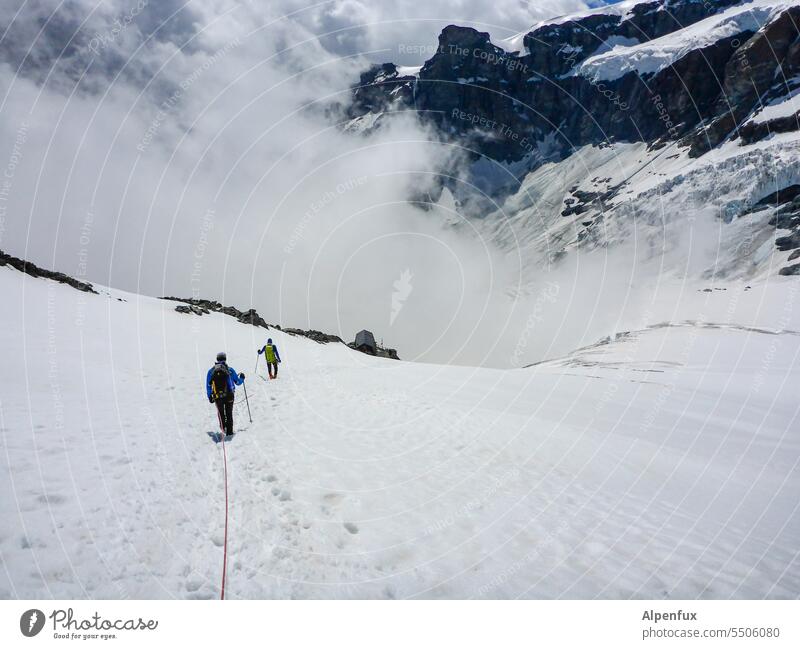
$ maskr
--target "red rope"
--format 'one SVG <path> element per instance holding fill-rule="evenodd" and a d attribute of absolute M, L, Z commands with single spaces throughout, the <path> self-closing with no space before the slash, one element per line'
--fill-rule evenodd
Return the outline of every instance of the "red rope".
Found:
<path fill-rule="evenodd" d="M 227 470 L 227 461 L 225 443 L 225 432 L 219 408 L 217 408 L 218 419 L 220 424 L 221 438 L 223 450 L 225 494 L 225 518 L 224 533 L 223 556 L 223 564 L 221 590 L 220 600 L 225 600 L 226 569 L 227 567 L 227 551 L 228 529 L 228 493 Z"/>
<path fill-rule="evenodd" d="M 225 437 L 223 433 L 222 439 L 224 466 L 225 494 L 225 516 L 224 539 L 223 568 L 222 575 L 221 594 L 220 599 L 225 600 L 226 569 L 227 567 L 227 551 L 228 529 L 228 494 L 227 471 L 227 462 L 225 444 Z"/>

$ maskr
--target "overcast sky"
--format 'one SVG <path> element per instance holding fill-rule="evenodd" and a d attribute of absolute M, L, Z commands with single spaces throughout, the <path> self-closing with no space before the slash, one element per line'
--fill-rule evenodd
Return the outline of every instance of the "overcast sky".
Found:
<path fill-rule="evenodd" d="M 401 45 L 432 45 L 446 24 L 471 25 L 505 39 L 543 18 L 587 7 L 583 0 L 543 0 L 532 4 L 515 0 L 394 0 L 390 2 L 335 0 L 328 2 L 200 0 L 29 1 L 5 0 L 0 6 L 0 156 L 8 180 L 0 205 L 0 249 L 96 282 L 152 295 L 197 293 L 245 308 L 255 306 L 268 321 L 330 330 L 349 338 L 355 330 L 368 326 L 408 354 L 420 326 L 454 341 L 453 350 L 467 348 L 478 317 L 517 280 L 518 269 L 466 227 L 457 232 L 442 225 L 452 214 L 419 211 L 405 203 L 409 187 L 420 188 L 436 171 L 453 165 L 453 152 L 430 144 L 424 129 L 412 117 L 369 139 L 344 134 L 332 125 L 323 108 L 333 100 L 347 101 L 349 87 L 370 61 L 422 62 Z M 390 323 L 392 285 L 408 270 L 414 278 L 406 312 Z"/>

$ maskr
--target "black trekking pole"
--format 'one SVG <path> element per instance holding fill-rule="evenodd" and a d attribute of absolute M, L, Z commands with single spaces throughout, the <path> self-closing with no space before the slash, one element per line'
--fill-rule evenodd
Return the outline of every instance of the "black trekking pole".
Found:
<path fill-rule="evenodd" d="M 247 395 L 246 387 L 246 383 L 243 382 L 242 384 L 244 391 L 246 403 L 248 411 L 248 415 L 251 425 L 252 423 L 252 419 L 249 406 L 249 401 Z"/>
<path fill-rule="evenodd" d="M 257 369 L 260 357 L 260 353 L 257 353 L 257 359 L 254 371 L 254 374 L 257 374 Z"/>

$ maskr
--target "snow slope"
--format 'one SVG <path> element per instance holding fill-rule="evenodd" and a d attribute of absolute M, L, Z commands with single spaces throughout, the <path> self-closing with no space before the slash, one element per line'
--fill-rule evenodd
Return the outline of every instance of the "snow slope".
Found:
<path fill-rule="evenodd" d="M 557 258 L 562 266 L 578 267 L 581 263 L 580 252 L 599 251 L 606 261 L 616 259 L 632 282 L 662 283 L 664 279 L 674 278 L 698 281 L 707 278 L 747 281 L 777 273 L 792 252 L 775 249 L 775 238 L 785 233 L 769 224 L 773 211 L 742 215 L 745 209 L 776 190 L 800 182 L 800 171 L 795 163 L 800 147 L 798 132 L 777 134 L 763 141 L 744 146 L 735 139 L 698 158 L 691 158 L 687 148 L 674 144 L 654 150 L 643 143 L 616 143 L 599 147 L 586 145 L 562 161 L 545 164 L 525 176 L 516 192 L 507 198 L 502 208 L 486 220 L 487 233 L 507 250 L 520 246 L 532 281 L 542 278 L 542 272 Z M 578 214 L 561 216 L 573 189 L 599 195 L 611 191 L 614 195 Z"/>
<path fill-rule="evenodd" d="M 751 121 L 755 123 L 765 123 L 774 120 L 794 115 L 800 111 L 800 88 L 797 88 L 785 96 L 775 99 L 770 102 L 753 117 Z"/>
<path fill-rule="evenodd" d="M 693 50 L 701 49 L 721 40 L 748 31 L 757 31 L 786 9 L 793 6 L 795 2 L 779 2 L 775 0 L 754 0 L 746 4 L 735 6 L 671 34 L 639 44 L 631 45 L 619 44 L 610 49 L 588 58 L 576 67 L 575 73 L 597 81 L 602 80 L 613 81 L 632 71 L 640 75 L 654 74 L 668 67 Z"/>
<path fill-rule="evenodd" d="M 284 359 L 279 380 L 268 382 L 253 375 L 254 351 L 268 333 L 218 313 L 200 317 L 176 314 L 172 303 L 106 289 L 99 297 L 0 267 L 0 287 L 6 306 L 0 317 L 0 336 L 13 344 L 0 383 L 0 491 L 0 597 L 218 598 L 222 566 L 223 511 L 222 448 L 211 439 L 216 419 L 204 396 L 203 375 L 218 349 L 225 348 L 233 367 L 246 373 L 254 424 L 247 423 L 243 405 L 236 406 L 238 435 L 227 444 L 230 508 L 228 598 L 313 597 L 405 598 L 590 597 L 659 598 L 796 597 L 800 589 L 800 515 L 798 511 L 800 443 L 797 394 L 800 342 L 796 284 L 784 277 L 737 292 L 699 293 L 707 318 L 644 328 L 528 369 L 498 370 L 405 363 L 366 357 L 338 344 L 325 346 L 272 331 Z M 770 328 L 745 327 L 736 314 L 761 313 L 767 305 Z"/>

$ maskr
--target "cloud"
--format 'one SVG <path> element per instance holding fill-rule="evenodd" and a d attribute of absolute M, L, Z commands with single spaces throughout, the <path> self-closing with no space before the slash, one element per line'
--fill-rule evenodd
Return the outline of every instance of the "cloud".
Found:
<path fill-rule="evenodd" d="M 330 51 L 345 55 L 361 51 L 370 59 L 379 62 L 389 61 L 406 65 L 421 64 L 425 57 L 426 47 L 435 46 L 441 29 L 448 24 L 468 26 L 490 33 L 494 39 L 503 39 L 525 30 L 538 21 L 565 13 L 585 9 L 591 4 L 581 0 L 542 0 L 535 3 L 521 0 L 502 1 L 486 0 L 434 0 L 428 3 L 415 0 L 401 0 L 379 3 L 366 0 L 336 0 L 323 4 L 313 11 L 301 12 L 296 18 L 321 37 L 322 42 Z M 420 46 L 416 50 L 408 45 Z"/>
<path fill-rule="evenodd" d="M 426 212 L 406 202 L 410 191 L 422 192 L 440 170 L 451 167 L 458 152 L 437 144 L 411 114 L 368 138 L 341 132 L 324 110 L 331 100 L 347 101 L 350 86 L 370 59 L 392 59 L 402 38 L 432 39 L 446 22 L 481 24 L 487 30 L 517 30 L 537 17 L 528 5 L 517 2 L 370 3 L 342 0 L 309 7 L 292 2 L 263 3 L 216 0 L 197 2 L 127 0 L 98 4 L 88 1 L 65 3 L 55 12 L 45 3 L 5 4 L 0 14 L 5 35 L 0 43 L 0 167 L 14 159 L 0 235 L 0 248 L 99 283 L 153 295 L 201 295 L 246 308 L 254 305 L 268 321 L 333 331 L 347 339 L 366 326 L 409 359 L 489 363 L 482 340 L 501 338 L 515 316 L 515 302 L 507 290 L 519 282 L 519 260 L 495 247 L 446 203 Z M 413 288 L 392 322 L 393 285 L 406 270 L 414 277 Z M 554 2 L 537 5 L 540 14 L 583 4 Z"/>

